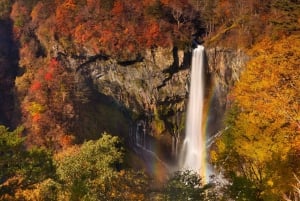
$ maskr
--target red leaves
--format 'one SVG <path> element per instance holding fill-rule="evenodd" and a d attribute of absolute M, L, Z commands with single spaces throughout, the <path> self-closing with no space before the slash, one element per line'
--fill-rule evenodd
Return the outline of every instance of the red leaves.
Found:
<path fill-rule="evenodd" d="M 49 63 L 49 68 L 52 69 L 56 68 L 58 66 L 58 62 L 56 58 L 52 58 Z"/>
<path fill-rule="evenodd" d="M 160 46 L 166 47 L 172 44 L 173 38 L 180 38 L 174 30 L 178 28 L 168 19 L 162 19 L 169 17 L 162 14 L 165 8 L 172 8 L 172 6 L 187 7 L 188 3 L 187 0 L 178 0 L 174 1 L 166 0 L 162 3 L 156 0 L 143 0 L 142 2 L 137 0 L 128 1 L 118 0 L 101 1 L 91 0 L 81 2 L 69 0 L 67 1 L 57 1 L 56 16 L 55 15 L 57 28 L 56 33 L 62 37 L 70 37 L 70 43 L 74 42 L 78 45 L 81 45 L 90 50 L 92 50 L 96 53 L 102 52 L 114 56 L 126 56 L 138 53 L 142 49 Z M 155 13 L 152 15 L 147 14 L 148 10 Z M 112 8 L 109 4 L 114 2 Z"/>
<path fill-rule="evenodd" d="M 44 77 L 45 81 L 52 81 L 53 79 L 53 74 L 54 74 L 56 69 L 58 68 L 59 64 L 57 60 L 58 59 L 52 58 L 49 63 L 49 67 L 48 65 L 49 71 L 45 73 Z"/>
<path fill-rule="evenodd" d="M 124 9 L 124 6 L 122 2 L 118 0 L 114 3 L 114 6 L 112 10 L 112 13 L 117 16 L 120 16 L 122 13 Z"/>
<path fill-rule="evenodd" d="M 53 75 L 52 72 L 47 72 L 44 77 L 45 77 L 46 82 L 47 81 L 51 81 L 53 79 Z"/>
<path fill-rule="evenodd" d="M 151 47 L 152 43 L 153 44 L 159 39 L 160 31 L 159 25 L 155 22 L 151 22 L 148 26 L 149 26 L 148 30 L 144 30 L 146 31 L 144 34 L 147 41 L 146 42 L 147 47 Z"/>
<path fill-rule="evenodd" d="M 59 66 L 59 62 L 54 58 L 53 58 L 49 61 L 48 68 L 46 69 L 41 68 L 38 74 L 40 75 L 34 79 L 36 80 L 32 83 L 32 84 L 30 88 L 31 93 L 32 92 L 36 92 L 42 89 L 43 88 L 43 84 L 46 84 L 47 82 L 52 81 L 53 81 L 55 72 L 58 68 Z M 46 81 L 46 83 L 44 82 Z"/>
<path fill-rule="evenodd" d="M 74 136 L 68 135 L 61 135 L 59 141 L 60 143 L 63 148 L 67 148 L 71 146 L 72 145 L 74 140 Z"/>
<path fill-rule="evenodd" d="M 39 113 L 35 113 L 32 117 L 32 121 L 35 123 L 39 121 L 41 119 L 41 115 Z"/>
<path fill-rule="evenodd" d="M 35 91 L 40 90 L 42 85 L 41 86 L 41 82 L 37 81 L 36 81 L 31 85 L 30 90 L 30 91 L 34 92 Z"/>
<path fill-rule="evenodd" d="M 61 4 L 58 4 L 56 11 L 55 20 L 56 18 L 56 23 L 57 27 L 61 33 L 65 36 L 69 36 L 72 32 L 72 31 L 75 26 L 74 21 L 74 17 L 76 14 L 77 8 L 76 10 L 77 5 L 75 4 L 73 0 L 68 0 Z"/>
<path fill-rule="evenodd" d="M 58 149 L 69 146 L 73 140 L 72 136 L 63 136 L 67 133 L 70 133 L 66 123 L 74 119 L 73 111 L 73 103 L 69 93 L 72 89 L 72 85 L 74 82 L 74 78 L 72 73 L 66 73 L 66 70 L 57 58 L 52 58 L 48 59 L 46 58 L 36 63 L 35 68 L 35 72 L 31 74 L 31 80 L 33 80 L 29 88 L 29 90 L 21 105 L 24 118 L 24 124 L 28 130 L 30 140 L 32 144 L 39 146 L 46 146 L 54 149 Z M 51 143 L 47 139 L 54 140 Z"/>

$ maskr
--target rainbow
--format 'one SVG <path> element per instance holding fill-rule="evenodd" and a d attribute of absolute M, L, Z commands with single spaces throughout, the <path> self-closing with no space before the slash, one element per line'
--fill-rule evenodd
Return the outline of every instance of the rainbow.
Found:
<path fill-rule="evenodd" d="M 211 126 L 210 117 L 212 115 L 211 113 L 213 110 L 214 104 L 213 104 L 215 100 L 217 92 L 217 87 L 212 83 L 210 83 L 209 87 L 205 90 L 207 90 L 207 94 L 204 102 L 203 121 L 203 128 L 202 126 L 203 132 L 202 130 L 203 136 L 203 140 L 205 141 L 204 160 L 202 161 L 204 165 L 202 166 L 204 167 L 202 172 L 201 173 L 205 183 L 209 183 L 210 177 L 214 172 L 209 161 L 210 161 L 209 156 L 209 149 L 213 142 L 209 139 L 213 139 L 209 136 L 212 134 L 208 127 Z"/>

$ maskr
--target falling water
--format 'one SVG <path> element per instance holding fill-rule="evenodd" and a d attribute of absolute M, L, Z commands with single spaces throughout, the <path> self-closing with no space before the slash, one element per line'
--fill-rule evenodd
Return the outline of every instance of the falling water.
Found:
<path fill-rule="evenodd" d="M 186 125 L 186 135 L 184 140 L 182 149 L 180 157 L 180 164 L 181 169 L 187 170 L 191 170 L 197 172 L 205 178 L 206 164 L 206 157 L 205 153 L 206 147 L 205 136 L 204 132 L 202 128 L 203 108 L 204 102 L 204 86 L 205 80 L 204 73 L 205 75 L 204 62 L 204 46 L 199 45 L 193 52 L 192 61 L 191 79 L 190 92 L 188 106 Z"/>

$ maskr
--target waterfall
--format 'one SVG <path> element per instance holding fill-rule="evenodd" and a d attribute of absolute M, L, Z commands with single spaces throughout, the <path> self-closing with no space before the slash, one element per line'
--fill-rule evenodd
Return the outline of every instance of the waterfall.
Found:
<path fill-rule="evenodd" d="M 138 120 L 140 121 L 137 121 L 135 126 L 131 131 L 130 135 L 132 139 L 133 147 L 133 149 L 138 156 L 143 160 L 147 173 L 148 173 L 156 178 L 161 179 L 165 177 L 167 175 L 166 172 L 169 172 L 170 168 L 169 164 L 167 164 L 164 160 L 160 158 L 159 153 L 157 145 L 157 141 L 149 132 L 148 126 L 147 125 L 147 121 L 142 120 Z"/>
<path fill-rule="evenodd" d="M 186 170 L 191 170 L 199 173 L 202 177 L 206 177 L 205 173 L 206 169 L 206 149 L 205 134 L 203 130 L 203 117 L 204 95 L 205 74 L 204 63 L 204 47 L 198 44 L 198 47 L 193 50 L 192 61 L 191 79 L 190 90 L 186 123 L 186 135 L 183 143 L 179 161 L 179 165 L 181 169 Z"/>

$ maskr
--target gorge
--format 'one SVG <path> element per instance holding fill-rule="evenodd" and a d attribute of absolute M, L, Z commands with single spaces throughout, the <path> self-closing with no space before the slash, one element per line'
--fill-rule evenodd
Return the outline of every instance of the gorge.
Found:
<path fill-rule="evenodd" d="M 198 0 L 20 0 L 0 0 L 0 200 L 49 201 L 82 200 L 174 201 L 191 200 L 215 201 L 226 200 L 249 200 L 253 201 L 296 200 L 297 193 L 293 187 L 299 188 L 300 162 L 299 83 L 299 29 L 299 0 L 252 0 L 248 1 Z M 216 177 L 220 171 L 227 182 L 224 186 Z"/>

